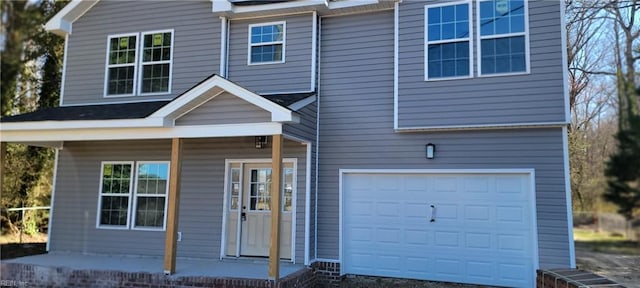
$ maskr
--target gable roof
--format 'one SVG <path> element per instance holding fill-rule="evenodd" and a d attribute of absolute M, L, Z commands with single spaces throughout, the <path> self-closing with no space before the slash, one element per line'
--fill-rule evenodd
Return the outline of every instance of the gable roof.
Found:
<path fill-rule="evenodd" d="M 34 122 L 43 121 L 75 121 L 140 119 L 150 117 L 165 106 L 183 97 L 192 97 L 185 102 L 195 101 L 195 98 L 202 98 L 202 95 L 193 94 L 193 89 L 199 87 L 215 78 L 225 79 L 216 75 L 216 73 L 200 82 L 171 101 L 157 101 L 113 104 L 85 105 L 55 107 L 38 110 L 33 112 L 10 116 L 0 117 L 0 123 Z M 282 94 L 260 95 L 249 92 L 250 93 L 264 98 L 281 107 L 291 111 L 295 111 L 311 103 L 315 100 L 315 92 Z M 176 108 L 182 111 L 189 111 L 195 108 L 193 104 L 189 105 L 185 103 L 186 107 Z M 276 110 L 281 109 L 262 101 L 263 106 L 255 105 L 263 108 L 265 104 Z M 207 102 L 211 97 L 204 97 L 208 99 L 201 99 L 198 105 Z M 219 87 L 220 83 L 212 85 L 219 88 L 220 91 L 227 91 L 226 89 Z M 236 86 L 238 85 L 226 79 L 224 80 Z M 180 118 L 178 116 L 173 119 Z M 184 96 L 191 94 L 191 96 Z"/>

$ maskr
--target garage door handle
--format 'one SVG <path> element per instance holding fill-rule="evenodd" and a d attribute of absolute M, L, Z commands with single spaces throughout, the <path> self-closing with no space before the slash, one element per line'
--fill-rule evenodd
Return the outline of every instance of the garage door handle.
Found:
<path fill-rule="evenodd" d="M 434 205 L 430 205 L 431 211 L 431 217 L 430 222 L 435 222 L 435 207 Z"/>

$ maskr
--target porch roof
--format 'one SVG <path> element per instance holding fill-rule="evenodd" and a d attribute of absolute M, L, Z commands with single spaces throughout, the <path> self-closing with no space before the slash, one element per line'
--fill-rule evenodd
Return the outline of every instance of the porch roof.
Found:
<path fill-rule="evenodd" d="M 0 141 L 5 142 L 24 143 L 32 145 L 60 147 L 63 141 L 90 140 L 116 140 L 217 137 L 252 136 L 282 134 L 282 123 L 299 123 L 299 116 L 295 111 L 315 101 L 315 93 L 305 93 L 260 95 L 250 91 L 220 76 L 214 74 L 177 97 L 170 101 L 162 101 L 58 107 L 45 109 L 25 114 L 0 118 Z M 270 121 L 255 123 L 235 123 L 196 125 L 176 125 L 175 120 L 224 93 L 228 93 L 270 114 Z"/>

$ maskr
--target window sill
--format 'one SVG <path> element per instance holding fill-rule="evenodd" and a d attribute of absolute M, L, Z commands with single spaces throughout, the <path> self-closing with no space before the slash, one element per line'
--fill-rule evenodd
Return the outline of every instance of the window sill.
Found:
<path fill-rule="evenodd" d="M 487 74 L 480 74 L 476 77 L 480 78 L 499 77 L 509 76 L 513 76 L 528 75 L 532 73 L 529 71 L 524 71 L 522 72 L 503 73 Z"/>
<path fill-rule="evenodd" d="M 283 64 L 285 63 L 284 59 L 283 61 L 279 61 L 265 62 L 251 63 L 247 63 L 248 66 L 257 66 L 264 65 L 279 64 Z"/>
<path fill-rule="evenodd" d="M 426 78 L 423 80 L 426 82 L 436 82 L 440 81 L 459 80 L 466 79 L 470 79 L 474 78 L 470 75 L 468 76 L 449 77 L 435 78 L 430 78 L 432 79 Z"/>
<path fill-rule="evenodd" d="M 138 227 L 134 227 L 130 229 L 133 231 L 143 231 L 160 232 L 164 232 L 167 230 L 164 228 L 150 228 Z"/>
<path fill-rule="evenodd" d="M 96 227 L 96 229 L 111 230 L 128 230 L 128 226 L 114 226 L 100 225 Z"/>

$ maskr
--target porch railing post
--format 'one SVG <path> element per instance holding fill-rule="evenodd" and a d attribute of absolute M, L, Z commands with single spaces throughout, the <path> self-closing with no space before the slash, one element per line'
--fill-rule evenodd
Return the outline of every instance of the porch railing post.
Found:
<path fill-rule="evenodd" d="M 178 138 L 174 138 L 172 141 L 169 182 L 168 209 L 167 213 L 166 236 L 164 256 L 164 274 L 171 274 L 175 273 L 177 245 L 177 237 L 179 209 L 180 189 L 181 169 L 182 147 L 182 139 Z"/>
<path fill-rule="evenodd" d="M 271 214 L 270 237 L 269 262 L 269 279 L 272 280 L 277 281 L 279 277 L 280 239 L 280 216 L 282 181 L 282 135 L 278 134 L 272 136 L 272 175 L 271 179 L 272 183 L 271 190 Z"/>

